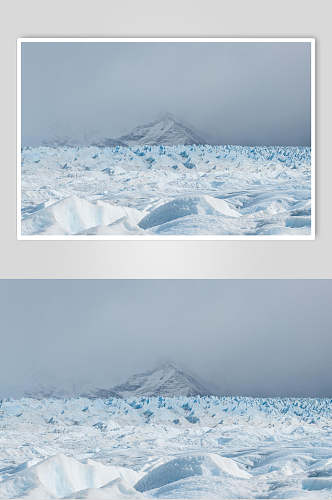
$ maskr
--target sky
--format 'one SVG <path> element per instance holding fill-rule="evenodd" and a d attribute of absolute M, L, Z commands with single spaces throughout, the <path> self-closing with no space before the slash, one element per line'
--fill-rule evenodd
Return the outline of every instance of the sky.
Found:
<path fill-rule="evenodd" d="M 331 372 L 332 342 L 332 280 L 0 280 L 0 329 L 1 333 L 0 396 L 15 396 L 40 384 L 67 388 L 74 384 L 79 388 L 87 385 L 107 388 L 124 381 L 132 374 L 150 369 L 165 361 L 172 361 L 210 385 L 221 394 L 247 395 L 332 397 Z"/>
<path fill-rule="evenodd" d="M 302 42 L 197 43 L 145 43 L 110 43 L 22 42 L 22 145 L 36 145 L 55 137 L 62 138 L 66 136 L 83 143 L 106 137 L 119 137 L 138 125 L 150 122 L 168 111 L 195 129 L 211 144 L 276 145 L 310 145 L 310 44 Z"/>

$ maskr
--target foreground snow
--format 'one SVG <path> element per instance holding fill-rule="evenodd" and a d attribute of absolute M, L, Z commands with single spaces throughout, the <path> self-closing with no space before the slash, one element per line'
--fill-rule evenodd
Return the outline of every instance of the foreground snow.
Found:
<path fill-rule="evenodd" d="M 311 159 L 310 147 L 259 147 L 189 145 L 185 146 L 92 147 L 24 148 L 22 152 L 22 235 L 206 235 L 301 235 L 310 234 L 311 220 Z"/>
<path fill-rule="evenodd" d="M 1 408 L 0 425 L 0 498 L 28 498 L 36 500 L 46 500 L 54 498 L 86 498 L 92 500 L 103 500 L 161 498 L 204 499 L 241 498 L 294 498 L 327 499 L 332 497 L 332 400 L 306 399 L 259 399 L 204 396 L 200 397 L 113 399 L 108 400 L 79 398 L 73 399 L 25 399 L 4 401 Z"/>

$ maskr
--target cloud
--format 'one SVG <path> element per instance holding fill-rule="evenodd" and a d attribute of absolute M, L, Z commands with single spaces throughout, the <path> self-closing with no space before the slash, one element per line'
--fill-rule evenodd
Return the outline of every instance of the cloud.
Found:
<path fill-rule="evenodd" d="M 330 384 L 330 362 L 332 351 L 330 303 L 332 296 L 332 280 L 0 280 L 2 348 L 3 355 L 0 367 L 0 390 L 2 394 L 13 394 L 20 388 L 27 388 L 36 382 L 63 384 L 89 384 L 109 387 L 137 371 L 149 369 L 163 359 L 171 359 L 217 387 L 222 394 L 332 396 Z"/>
<path fill-rule="evenodd" d="M 210 142 L 225 144 L 261 144 L 310 145 L 310 45 L 305 43 L 152 43 L 22 43 L 22 132 L 23 144 L 37 144 L 53 136 L 69 136 L 82 141 L 87 141 L 100 136 L 116 137 L 136 126 L 149 121 L 165 111 L 173 113 L 202 132 Z"/>

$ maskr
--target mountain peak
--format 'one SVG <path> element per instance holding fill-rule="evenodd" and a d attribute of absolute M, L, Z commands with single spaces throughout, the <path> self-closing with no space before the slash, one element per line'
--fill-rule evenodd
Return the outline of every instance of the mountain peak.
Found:
<path fill-rule="evenodd" d="M 190 126 L 183 123 L 173 115 L 167 112 L 161 115 L 153 121 L 145 124 L 139 125 L 130 132 L 118 138 L 114 139 L 107 138 L 98 144 L 102 146 L 117 145 L 125 146 L 154 145 L 162 145 L 166 146 L 200 144 L 206 144 L 206 140 L 202 137 Z"/>
<path fill-rule="evenodd" d="M 139 396 L 167 396 L 165 397 L 206 395 L 211 393 L 201 382 L 197 380 L 191 375 L 185 372 L 174 363 L 170 361 L 166 361 L 153 369 L 145 372 L 133 375 L 124 383 L 113 387 L 112 390 L 124 398 Z"/>

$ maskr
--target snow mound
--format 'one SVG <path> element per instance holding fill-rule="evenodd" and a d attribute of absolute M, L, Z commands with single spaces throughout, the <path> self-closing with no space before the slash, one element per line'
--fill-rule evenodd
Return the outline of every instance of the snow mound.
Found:
<path fill-rule="evenodd" d="M 248 481 L 243 479 L 239 480 L 233 478 L 213 476 L 214 477 L 194 476 L 165 485 L 160 488 L 153 490 L 149 490 L 148 494 L 153 498 L 191 500 L 217 500 L 244 499 L 248 500 L 254 498 L 251 493 L 251 489 Z M 262 499 L 260 494 L 257 498 Z"/>
<path fill-rule="evenodd" d="M 200 476 L 221 476 L 232 477 L 242 479 L 246 479 L 250 478 L 250 474 L 241 468 L 234 460 L 214 454 L 209 454 L 205 455 L 183 456 L 174 459 L 153 469 L 137 482 L 135 486 L 136 490 L 143 492 L 157 488 L 189 477 Z"/>
<path fill-rule="evenodd" d="M 244 234 L 254 234 L 257 230 L 257 222 L 244 217 L 238 218 L 225 217 L 221 215 L 190 215 L 169 221 L 151 228 L 151 232 L 155 234 L 166 235 L 180 235 L 221 235 Z"/>
<path fill-rule="evenodd" d="M 128 498 L 133 500 L 136 499 L 143 499 L 144 495 L 140 493 L 127 483 L 127 482 L 120 478 L 118 478 L 103 486 L 100 488 L 90 488 L 77 492 L 72 495 L 65 497 L 68 498 L 75 499 L 100 500 L 104 500 Z"/>
<path fill-rule="evenodd" d="M 227 201 L 207 195 L 200 195 L 198 196 L 189 196 L 179 197 L 161 205 L 154 209 L 139 222 L 139 226 L 144 229 L 160 225 L 173 220 L 187 216 L 196 214 L 201 215 L 221 215 L 234 218 L 240 216 L 238 212 L 232 208 L 230 204 Z"/>
<path fill-rule="evenodd" d="M 113 480 L 119 478 L 132 483 L 136 481 L 139 476 L 136 472 L 122 467 L 106 466 L 97 462 L 89 461 L 85 464 L 62 454 L 58 454 L 31 467 L 0 483 L 0 498 L 14 498 L 24 496 L 28 498 L 40 499 L 47 500 L 45 499 L 61 498 L 71 495 L 79 491 L 91 488 L 99 488 Z"/>
<path fill-rule="evenodd" d="M 142 218 L 142 213 L 136 209 L 112 204 L 102 201 L 98 201 L 93 203 L 76 196 L 71 196 L 53 204 L 36 212 L 22 220 L 22 234 L 78 234 L 90 228 L 102 225 L 106 226 L 126 216 L 134 224 Z"/>
<path fill-rule="evenodd" d="M 90 228 L 79 234 L 92 235 L 116 235 L 143 234 L 144 232 L 133 219 L 131 216 L 125 216 L 106 226 L 105 225 L 101 225 Z"/>

